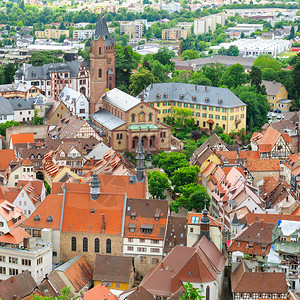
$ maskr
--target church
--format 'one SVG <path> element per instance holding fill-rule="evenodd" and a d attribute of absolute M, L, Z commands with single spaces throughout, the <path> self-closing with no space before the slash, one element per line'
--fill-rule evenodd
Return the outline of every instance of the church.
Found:
<path fill-rule="evenodd" d="M 95 33 L 92 39 L 90 58 L 90 102 L 89 106 L 90 116 L 90 120 L 100 132 L 104 142 L 110 147 L 117 151 L 124 151 L 135 152 L 138 145 L 139 136 L 141 136 L 142 145 L 144 149 L 148 149 L 152 152 L 171 149 L 171 127 L 163 123 L 158 120 L 158 110 L 147 103 L 143 101 L 143 97 L 136 98 L 116 88 L 115 87 L 115 71 L 116 45 L 115 41 L 111 39 L 105 19 L 98 16 Z"/>

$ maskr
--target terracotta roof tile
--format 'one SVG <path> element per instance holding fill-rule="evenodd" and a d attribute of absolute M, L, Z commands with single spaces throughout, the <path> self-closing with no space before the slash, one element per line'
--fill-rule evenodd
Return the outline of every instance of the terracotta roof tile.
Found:
<path fill-rule="evenodd" d="M 94 287 L 88 291 L 84 293 L 84 300 L 101 300 L 105 299 L 110 300 L 118 300 L 118 299 L 107 287 L 102 285 L 103 284 L 98 284 L 98 285 Z M 151 295 L 152 299 L 154 298 Z"/>
<path fill-rule="evenodd" d="M 248 170 L 248 171 L 253 172 L 280 171 L 280 167 L 279 160 L 277 159 L 252 159 L 246 162 L 245 161 L 245 165 Z"/>
<path fill-rule="evenodd" d="M 0 171 L 4 171 L 9 167 L 9 163 L 12 161 L 16 162 L 17 160 L 16 156 L 15 155 L 14 149 L 7 149 L 3 150 L 0 150 Z"/>
<path fill-rule="evenodd" d="M 259 152 L 260 151 L 240 151 L 239 156 L 240 159 L 260 159 Z"/>
<path fill-rule="evenodd" d="M 260 152 L 267 152 L 271 151 L 271 150 L 277 141 L 281 134 L 276 130 L 271 127 L 268 127 L 263 136 L 260 140 L 258 145 L 259 147 Z"/>
<path fill-rule="evenodd" d="M 22 166 L 32 166 L 32 163 L 28 158 L 26 159 L 22 162 Z"/>
<path fill-rule="evenodd" d="M 230 163 L 234 164 L 232 163 L 237 163 L 238 156 L 237 151 L 217 151 L 216 154 L 222 159 L 223 163 L 226 162 L 232 164 Z"/>
<path fill-rule="evenodd" d="M 15 144 L 22 143 L 34 143 L 34 137 L 33 133 L 24 133 L 20 134 L 12 134 L 10 138 L 11 138 L 11 140 L 13 148 L 15 147 Z"/>
<path fill-rule="evenodd" d="M 243 261 L 231 275 L 232 287 L 232 292 L 235 293 L 280 293 L 282 294 L 287 293 L 288 289 L 286 281 L 286 274 L 277 272 L 276 273 L 272 272 L 249 272 Z"/>
<path fill-rule="evenodd" d="M 22 242 L 23 242 L 24 238 L 30 237 L 30 233 L 29 235 L 25 230 L 20 227 L 16 227 L 5 234 L 0 236 L 0 243 L 5 243 L 14 244 L 16 245 Z"/>

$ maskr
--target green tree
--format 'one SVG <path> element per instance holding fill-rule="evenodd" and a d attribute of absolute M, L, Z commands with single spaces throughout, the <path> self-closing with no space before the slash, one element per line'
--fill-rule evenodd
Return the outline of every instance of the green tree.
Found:
<path fill-rule="evenodd" d="M 34 125 L 42 125 L 43 123 L 43 117 L 38 117 L 38 112 L 35 108 L 34 113 Z"/>
<path fill-rule="evenodd" d="M 276 71 L 279 71 L 281 68 L 281 66 L 279 62 L 274 58 L 270 55 L 266 54 L 261 54 L 263 55 L 259 55 L 255 60 L 253 65 L 256 67 L 260 68 L 262 71 L 266 68 L 270 68 Z"/>
<path fill-rule="evenodd" d="M 66 38 L 67 38 L 66 34 L 62 34 L 62 36 L 61 34 L 58 40 L 59 43 L 63 43 Z"/>
<path fill-rule="evenodd" d="M 61 291 L 59 296 L 54 297 L 50 296 L 44 296 L 46 297 L 35 295 L 30 299 L 35 300 L 67 300 L 71 299 L 70 287 L 64 287 Z"/>
<path fill-rule="evenodd" d="M 0 123 L 0 135 L 5 136 L 6 136 L 6 129 L 13 126 L 19 126 L 19 122 L 12 121 L 8 121 L 4 123 Z"/>
<path fill-rule="evenodd" d="M 300 97 L 300 58 L 296 64 L 295 64 L 293 69 L 292 71 L 292 75 L 294 83 L 295 89 L 296 89 L 298 98 Z"/>
<path fill-rule="evenodd" d="M 186 50 L 181 54 L 181 58 L 184 62 L 184 60 L 188 60 L 200 58 L 200 56 L 198 52 L 199 51 L 190 50 Z"/>
<path fill-rule="evenodd" d="M 252 66 L 249 74 L 250 82 L 251 86 L 255 86 L 257 90 L 257 91 L 261 93 L 262 76 L 262 72 L 261 71 L 258 67 Z"/>
<path fill-rule="evenodd" d="M 174 67 L 175 65 L 175 64 L 172 60 L 171 62 L 171 58 L 175 55 L 174 52 L 169 50 L 168 47 L 162 47 L 164 48 L 160 48 L 157 53 L 153 55 L 153 60 L 157 60 L 158 61 L 162 64 L 165 65 L 169 65 Z"/>
<path fill-rule="evenodd" d="M 174 171 L 174 175 L 171 178 L 172 185 L 174 186 L 174 191 L 177 192 L 181 191 L 184 186 L 191 183 L 196 183 L 198 178 L 198 174 L 200 170 L 198 166 L 190 166 L 186 167 L 183 167 L 179 169 Z"/>
<path fill-rule="evenodd" d="M 203 296 L 199 295 L 203 292 L 200 289 L 196 288 L 189 282 L 188 283 L 183 285 L 184 289 L 185 290 L 184 295 L 179 298 L 181 300 L 200 300 L 205 298 L 205 296 Z"/>
<path fill-rule="evenodd" d="M 31 58 L 28 62 L 34 66 L 41 66 L 45 64 L 52 63 L 56 63 L 61 62 L 64 60 L 59 57 L 63 54 L 61 51 L 38 51 L 32 53 Z"/>
<path fill-rule="evenodd" d="M 223 128 L 217 125 L 216 125 L 213 132 L 217 134 L 218 135 L 222 134 L 224 132 Z"/>
<path fill-rule="evenodd" d="M 289 39 L 293 39 L 295 37 L 295 33 L 294 26 L 292 25 L 289 37 Z"/>
<path fill-rule="evenodd" d="M 160 168 L 162 168 L 169 178 L 171 178 L 176 170 L 183 167 L 187 167 L 189 166 L 189 162 L 187 161 L 186 156 L 182 153 L 173 152 L 169 153 L 164 152 L 160 152 L 158 155 L 153 157 L 152 161 L 153 165 L 157 166 Z"/>
<path fill-rule="evenodd" d="M 16 71 L 17 70 L 15 66 L 13 65 L 15 64 L 10 63 L 6 65 L 3 70 L 4 75 L 4 79 L 6 84 L 11 83 L 13 82 L 13 78 Z"/>
<path fill-rule="evenodd" d="M 141 55 L 140 55 L 132 50 L 132 48 L 128 46 L 126 47 L 121 46 L 117 45 L 116 48 L 116 87 L 122 89 L 127 89 L 130 83 L 130 77 L 133 70 L 137 69 L 138 65 L 138 64 L 141 60 Z"/>
<path fill-rule="evenodd" d="M 211 63 L 208 65 L 204 65 L 201 69 L 201 70 L 207 79 L 208 78 L 211 82 L 213 84 L 211 85 L 216 87 L 219 86 L 219 82 L 220 80 L 227 68 L 222 64 L 220 63 L 214 63 L 216 64 Z"/>
<path fill-rule="evenodd" d="M 154 82 L 154 77 L 152 73 L 148 70 L 142 69 L 135 73 L 130 76 L 130 83 L 129 88 L 131 95 L 136 96 L 142 91 L 145 87 Z"/>
<path fill-rule="evenodd" d="M 245 68 L 241 65 L 239 64 L 235 64 L 231 66 L 223 73 L 223 74 L 219 82 L 219 85 L 224 85 L 228 87 L 229 88 L 236 88 L 236 87 L 246 83 L 248 82 L 248 76 L 245 72 Z"/>
<path fill-rule="evenodd" d="M 208 46 L 206 42 L 204 41 L 200 41 L 200 43 L 199 41 L 197 45 L 198 47 L 199 52 L 200 51 L 204 51 L 207 47 Z"/>
<path fill-rule="evenodd" d="M 199 212 L 200 212 L 204 209 L 205 205 L 209 206 L 210 197 L 209 196 L 204 186 L 197 184 L 191 183 L 186 185 L 182 188 L 180 197 L 177 199 L 171 202 L 170 206 L 172 211 L 178 212 L 179 208 L 182 207 L 187 209 L 190 211 L 195 210 Z"/>
<path fill-rule="evenodd" d="M 200 138 L 201 140 L 202 134 L 203 133 L 199 130 L 196 130 L 192 131 L 190 135 L 193 140 L 195 140 L 196 143 Z"/>
<path fill-rule="evenodd" d="M 152 172 L 148 172 L 148 179 L 149 191 L 153 198 L 154 199 L 165 199 L 166 197 L 166 195 L 164 195 L 165 190 L 171 187 L 170 186 L 170 185 L 168 177 L 166 174 L 158 171 L 154 171 Z"/>
<path fill-rule="evenodd" d="M 238 98 L 239 97 L 246 105 L 247 103 L 247 112 L 246 121 L 249 126 L 251 118 L 253 120 L 252 121 L 255 126 L 256 127 L 260 128 L 268 121 L 267 117 L 268 109 L 269 105 L 268 104 L 266 95 L 264 95 L 258 94 L 255 87 L 247 86 L 239 86 L 234 90 L 232 90 Z"/>
<path fill-rule="evenodd" d="M 192 111 L 191 109 L 175 107 L 173 109 L 174 124 L 175 126 L 180 128 L 184 127 L 188 127 L 186 126 L 191 123 L 195 123 L 193 118 L 192 117 Z M 193 121 L 190 121 L 191 120 Z"/>
<path fill-rule="evenodd" d="M 271 81 L 278 81 L 279 77 L 277 71 L 274 70 L 270 68 L 266 68 L 264 69 L 263 69 L 262 73 L 262 77 L 264 80 Z"/>
<path fill-rule="evenodd" d="M 191 81 L 190 83 L 199 85 L 210 86 L 212 85 L 212 83 L 210 79 L 206 77 L 202 71 L 197 71 L 192 73 L 190 81 Z"/>
<path fill-rule="evenodd" d="M 237 46 L 233 45 L 231 45 L 227 51 L 227 54 L 225 55 L 232 56 L 238 56 L 239 54 L 239 50 Z"/>

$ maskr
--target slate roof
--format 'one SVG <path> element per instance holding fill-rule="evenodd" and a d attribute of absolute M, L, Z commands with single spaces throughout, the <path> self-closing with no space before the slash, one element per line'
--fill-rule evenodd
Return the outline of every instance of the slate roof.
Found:
<path fill-rule="evenodd" d="M 0 97 L 0 115 L 12 115 L 14 114 L 12 106 L 10 102 L 10 101 L 5 98 L 1 96 Z"/>
<path fill-rule="evenodd" d="M 132 266 L 132 257 L 104 255 L 97 254 L 96 256 L 94 272 L 93 280 L 99 281 L 110 282 L 120 282 L 127 283 L 130 281 Z"/>
<path fill-rule="evenodd" d="M 278 93 L 280 89 L 283 85 L 283 84 L 278 82 L 272 81 L 270 81 L 262 80 L 262 85 L 265 85 L 267 94 L 268 95 L 276 96 Z"/>
<path fill-rule="evenodd" d="M 227 88 L 223 88 L 208 86 L 197 85 L 181 83 L 155 83 L 157 84 L 150 85 L 143 91 L 144 95 L 144 101 L 148 103 L 157 102 L 161 102 L 172 101 L 195 104 L 198 105 L 213 106 L 223 108 L 233 108 L 237 107 L 246 106 L 242 101 Z M 159 99 L 157 95 L 161 95 Z M 208 99 L 206 103 L 205 99 Z"/>
<path fill-rule="evenodd" d="M 100 15 L 98 15 L 97 20 L 95 32 L 94 37 L 96 40 L 101 36 L 105 42 L 105 46 L 113 46 L 114 44 L 111 39 L 107 25 L 105 18 L 100 19 Z"/>
<path fill-rule="evenodd" d="M 70 77 L 77 77 L 77 76 L 81 63 L 80 61 L 70 61 L 72 62 L 56 63 L 52 63 L 46 64 L 42 66 L 37 66 L 35 67 L 30 64 L 26 64 L 25 67 L 25 75 L 24 80 L 33 80 L 50 79 L 50 75 L 49 71 L 53 72 L 68 71 L 70 72 Z M 18 71 L 21 69 L 22 73 L 20 72 L 17 74 L 22 74 L 23 72 L 21 67 Z"/>
<path fill-rule="evenodd" d="M 9 100 L 11 105 L 13 109 L 13 111 L 24 110 L 30 110 L 34 109 L 34 100 L 30 98 L 29 99 L 23 98 L 10 98 Z"/>
<path fill-rule="evenodd" d="M 111 113 L 103 109 L 102 109 L 89 116 L 97 122 L 105 127 L 110 130 L 113 130 L 126 123 L 124 121 Z"/>

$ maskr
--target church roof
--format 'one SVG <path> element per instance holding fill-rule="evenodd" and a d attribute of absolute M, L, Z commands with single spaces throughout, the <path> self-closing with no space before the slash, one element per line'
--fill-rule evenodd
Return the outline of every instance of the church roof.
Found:
<path fill-rule="evenodd" d="M 107 25 L 105 18 L 100 19 L 100 15 L 98 15 L 96 27 L 95 32 L 94 39 L 98 40 L 100 36 L 102 37 L 105 42 L 105 46 L 114 46 L 114 44 L 111 39 Z"/>
<path fill-rule="evenodd" d="M 104 100 L 108 102 L 118 108 L 126 112 L 141 102 L 139 99 L 132 96 L 116 88 L 115 88 L 107 92 L 107 96 L 104 96 Z"/>
<path fill-rule="evenodd" d="M 103 109 L 100 109 L 100 110 L 91 115 L 90 114 L 90 118 L 95 120 L 95 121 L 99 123 L 105 127 L 110 130 L 113 130 L 126 123 L 124 121 L 111 113 Z"/>

